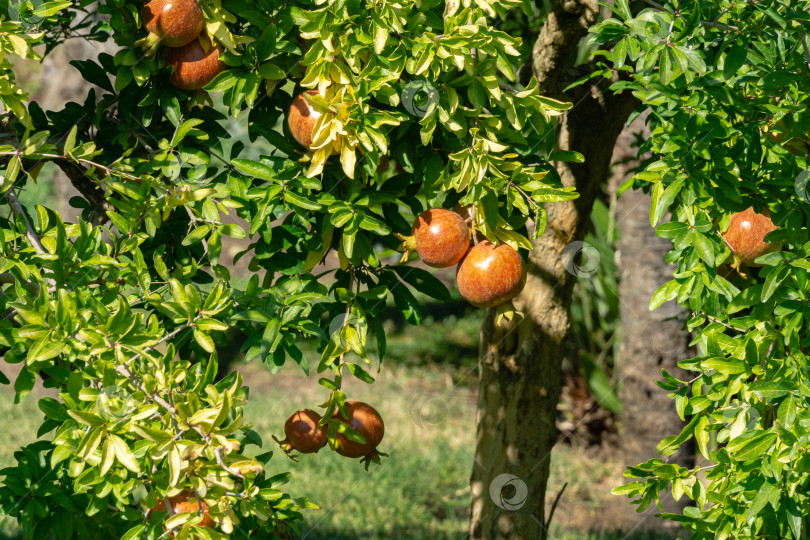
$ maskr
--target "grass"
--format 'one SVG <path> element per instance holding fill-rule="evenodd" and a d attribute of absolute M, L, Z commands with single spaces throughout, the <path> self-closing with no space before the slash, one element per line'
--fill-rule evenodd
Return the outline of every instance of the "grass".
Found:
<path fill-rule="evenodd" d="M 307 496 L 322 509 L 308 511 L 300 535 L 307 540 L 344 539 L 461 539 L 466 537 L 470 491 L 469 476 L 473 461 L 475 422 L 475 404 L 470 389 L 454 383 L 451 369 L 437 367 L 403 368 L 390 364 L 378 374 L 375 385 L 347 380 L 346 392 L 351 398 L 366 401 L 377 407 L 386 421 L 386 433 L 381 449 L 389 454 L 380 467 L 373 465 L 367 473 L 357 460 L 348 460 L 326 450 L 303 457 L 296 464 L 279 453 L 268 463 L 272 473 L 292 471 L 292 479 L 285 489 L 294 497 Z M 251 394 L 246 416 L 263 437 L 265 448 L 274 447 L 270 434 L 280 435 L 285 417 L 296 408 L 314 407 L 325 398 L 325 390 L 317 385 L 316 378 L 306 378 L 295 368 L 284 368 L 278 375 L 270 376 L 257 364 L 242 366 Z M 560 446 L 552 459 L 551 491 L 556 491 L 565 481 L 569 483 L 563 501 L 575 501 L 591 513 L 598 511 L 599 498 L 616 476 L 616 465 L 580 449 Z M 13 406 L 10 393 L 4 389 L 0 394 L 0 413 L 5 418 L 12 418 L 0 443 L 0 467 L 10 464 L 13 450 L 34 439 L 41 416 L 34 395 Z M 583 532 L 558 524 L 552 530 L 554 540 L 622 540 L 622 535 Z M 18 539 L 16 526 L 0 517 L 0 539 Z M 625 539 L 650 540 L 669 537 L 640 534 Z M 562 503 L 556 515 L 564 522 L 566 509 Z"/>

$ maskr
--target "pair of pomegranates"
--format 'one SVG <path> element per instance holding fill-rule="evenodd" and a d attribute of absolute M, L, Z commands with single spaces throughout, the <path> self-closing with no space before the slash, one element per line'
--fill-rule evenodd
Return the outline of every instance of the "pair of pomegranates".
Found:
<path fill-rule="evenodd" d="M 141 13 L 146 28 L 158 41 L 167 46 L 163 53 L 166 64 L 175 67 L 170 80 L 175 87 L 185 90 L 198 90 L 207 85 L 226 66 L 219 59 L 221 48 L 215 44 L 205 47 L 200 36 L 205 24 L 205 19 L 197 0 L 149 0 L 143 7 Z"/>
<path fill-rule="evenodd" d="M 516 250 L 506 244 L 497 245 L 485 240 L 479 242 L 470 249 L 470 231 L 466 221 L 459 213 L 435 207 L 420 214 L 413 225 L 411 236 L 405 238 L 404 246 L 407 251 L 416 251 L 426 265 L 442 269 L 458 264 L 456 275 L 457 285 L 462 296 L 476 307 L 485 308 L 494 307 L 509 301 L 519 294 L 526 282 L 526 270 L 524 262 Z"/>
<path fill-rule="evenodd" d="M 353 441 L 341 433 L 337 433 L 337 452 L 345 457 L 354 458 L 366 457 L 372 455 L 384 437 L 384 425 L 380 414 L 371 406 L 366 403 L 357 401 L 349 401 L 345 403 L 346 417 L 338 409 L 334 417 L 362 436 L 366 442 L 364 443 Z M 327 442 L 327 430 L 325 425 L 318 425 L 322 417 L 316 412 L 309 409 L 304 409 L 295 412 L 289 416 L 285 423 L 284 429 L 286 439 L 279 444 L 288 452 L 295 450 L 303 454 L 318 452 Z"/>

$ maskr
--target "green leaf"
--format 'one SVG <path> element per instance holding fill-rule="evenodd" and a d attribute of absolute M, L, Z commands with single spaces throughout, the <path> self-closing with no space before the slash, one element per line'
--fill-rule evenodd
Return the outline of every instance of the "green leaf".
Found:
<path fill-rule="evenodd" d="M 418 291 L 442 302 L 450 302 L 452 298 L 450 292 L 443 283 L 429 272 L 418 267 L 406 266 L 393 266 L 389 268 L 400 277 L 399 278 L 415 288 Z"/>
<path fill-rule="evenodd" d="M 177 128 L 172 139 L 171 143 L 171 147 L 176 147 L 186 136 L 192 129 L 203 122 L 203 119 L 193 118 L 185 121 Z"/>
<path fill-rule="evenodd" d="M 709 358 L 701 362 L 701 367 L 706 370 L 715 370 L 726 375 L 734 375 L 747 372 L 751 369 L 746 363 L 740 360 L 721 358 Z"/>
<path fill-rule="evenodd" d="M 289 190 L 284 193 L 284 200 L 290 204 L 297 207 L 312 211 L 318 210 L 322 207 L 320 204 L 314 201 L 309 200 Z"/>
<path fill-rule="evenodd" d="M 356 364 L 348 363 L 347 366 L 352 374 L 359 379 L 369 384 L 374 383 L 374 378 L 369 375 L 362 367 Z"/>
<path fill-rule="evenodd" d="M 725 80 L 729 80 L 735 76 L 746 61 L 748 49 L 748 44 L 745 42 L 738 42 L 731 46 L 724 58 L 724 63 L 723 72 Z"/>
<path fill-rule="evenodd" d="M 697 231 L 694 231 L 693 236 L 694 242 L 693 244 L 701 259 L 705 261 L 707 265 L 712 267 L 715 266 L 715 256 L 712 244 L 707 236 Z"/>
<path fill-rule="evenodd" d="M 660 287 L 656 290 L 651 299 L 649 309 L 653 310 L 668 301 L 675 299 L 677 296 L 678 291 L 680 287 L 680 283 L 675 280 L 671 280 Z"/>
<path fill-rule="evenodd" d="M 767 381 L 762 380 L 754 382 L 749 388 L 749 389 L 761 398 L 770 401 L 781 398 L 789 393 L 791 389 L 785 382 L 779 381 Z"/>
<path fill-rule="evenodd" d="M 211 337 L 207 334 L 195 328 L 193 331 L 193 336 L 196 342 L 208 353 L 212 353 L 216 350 L 215 345 Z"/>
<path fill-rule="evenodd" d="M 650 216 L 650 224 L 654 227 L 660 222 L 667 210 L 674 201 L 676 196 L 680 193 L 684 182 L 684 178 L 679 178 L 670 183 L 664 190 L 662 182 L 657 183 L 653 190 L 653 198 L 652 205 L 653 211 Z"/>
<path fill-rule="evenodd" d="M 234 159 L 230 162 L 239 172 L 247 176 L 269 181 L 276 181 L 276 171 L 269 166 L 255 161 L 243 159 Z"/>
<path fill-rule="evenodd" d="M 421 306 L 405 284 L 397 283 L 391 287 L 390 291 L 394 299 L 396 305 L 400 310 L 407 321 L 412 324 L 421 324 L 422 318 Z"/>
<path fill-rule="evenodd" d="M 765 302 L 770 298 L 780 285 L 789 275 L 789 269 L 785 266 L 780 266 L 769 272 L 762 290 L 761 302 Z"/>
<path fill-rule="evenodd" d="M 68 1 L 64 1 L 62 2 L 48 2 L 38 6 L 34 10 L 32 14 L 33 17 L 42 18 L 47 18 L 52 16 L 62 10 L 72 6 L 74 2 Z"/>
<path fill-rule="evenodd" d="M 746 461 L 763 457 L 776 440 L 776 433 L 768 432 L 754 437 L 746 442 L 741 447 L 732 449 L 730 444 L 728 450 L 733 458 L 738 461 Z"/>
<path fill-rule="evenodd" d="M 140 468 L 135 458 L 134 454 L 125 441 L 116 435 L 110 434 L 109 436 L 112 442 L 115 454 L 118 461 L 127 469 L 136 474 L 140 474 Z"/>
<path fill-rule="evenodd" d="M 184 246 L 188 246 L 193 245 L 199 242 L 208 235 L 211 229 L 210 225 L 204 224 L 194 229 L 182 240 L 181 244 Z"/>
<path fill-rule="evenodd" d="M 707 459 L 709 459 L 708 443 L 709 441 L 709 433 L 708 428 L 709 424 L 708 419 L 705 415 L 701 415 L 695 426 L 694 434 L 700 453 Z"/>
<path fill-rule="evenodd" d="M 104 419 L 100 416 L 86 411 L 72 410 L 66 410 L 67 414 L 77 422 L 81 424 L 87 425 L 92 427 L 96 427 L 101 425 L 104 423 Z"/>

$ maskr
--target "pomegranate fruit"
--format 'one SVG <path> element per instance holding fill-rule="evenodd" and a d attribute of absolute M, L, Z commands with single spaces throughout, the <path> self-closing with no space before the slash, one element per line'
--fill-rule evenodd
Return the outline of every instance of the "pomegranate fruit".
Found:
<path fill-rule="evenodd" d="M 505 244 L 496 245 L 484 240 L 471 248 L 458 267 L 456 277 L 459 290 L 463 297 L 476 307 L 488 308 L 500 305 L 514 298 L 524 287 L 526 280 L 526 270 L 524 262 L 516 250 Z"/>
<path fill-rule="evenodd" d="M 732 215 L 728 229 L 723 235 L 724 240 L 737 260 L 748 266 L 759 266 L 754 261 L 761 256 L 781 249 L 781 244 L 765 242 L 763 239 L 765 235 L 777 228 L 770 218 L 770 213 L 766 208 L 762 214 L 754 212 L 753 206 L 744 211 Z"/>
<path fill-rule="evenodd" d="M 349 401 L 344 404 L 348 418 L 344 417 L 339 410 L 335 413 L 335 417 L 366 439 L 366 443 L 361 443 L 351 440 L 342 433 L 337 433 L 337 452 L 345 457 L 356 458 L 368 456 L 374 453 L 384 436 L 384 423 L 379 413 L 371 406 L 363 402 Z"/>
<path fill-rule="evenodd" d="M 318 423 L 321 419 L 321 415 L 316 412 L 309 409 L 305 409 L 294 412 L 286 420 L 284 428 L 286 439 L 280 443 L 287 451 L 296 450 L 303 454 L 316 452 L 326 444 L 327 440 L 327 434 L 324 426 L 319 426 Z"/>
<path fill-rule="evenodd" d="M 416 251 L 426 265 L 438 268 L 445 268 L 456 264 L 462 259 L 469 249 L 470 238 L 469 229 L 463 218 L 455 212 L 439 208 L 434 208 L 426 211 L 419 215 L 412 227 L 412 233 L 410 237 L 405 238 L 405 247 L 407 252 Z"/>
<path fill-rule="evenodd" d="M 313 142 L 314 128 L 316 123 L 321 115 L 319 111 L 315 110 L 305 97 L 306 94 L 313 95 L 317 95 L 317 90 L 309 90 L 300 94 L 293 99 L 287 117 L 288 126 L 292 135 L 299 144 L 309 149 Z"/>
<path fill-rule="evenodd" d="M 185 490 L 180 493 L 168 499 L 172 510 L 171 514 L 186 513 L 198 513 L 201 505 L 203 510 L 202 519 L 198 525 L 213 528 L 215 527 L 215 522 L 208 513 L 209 507 L 203 500 L 198 501 L 197 497 L 193 490 Z M 151 509 L 150 513 L 153 511 L 166 511 L 165 500 L 161 500 L 156 506 Z"/>
<path fill-rule="evenodd" d="M 166 64 L 174 67 L 174 71 L 171 77 L 171 84 L 178 88 L 185 90 L 197 90 L 203 88 L 218 74 L 225 69 L 225 64 L 219 60 L 220 52 L 220 46 L 213 46 L 206 52 L 198 39 L 180 47 L 175 48 L 171 47 L 165 49 L 164 54 Z"/>
<path fill-rule="evenodd" d="M 196 39 L 202 31 L 205 22 L 202 11 L 196 0 L 150 0 L 142 8 L 141 13 L 145 28 L 152 34 L 158 37 L 163 44 L 170 47 L 180 47 L 189 43 Z"/>

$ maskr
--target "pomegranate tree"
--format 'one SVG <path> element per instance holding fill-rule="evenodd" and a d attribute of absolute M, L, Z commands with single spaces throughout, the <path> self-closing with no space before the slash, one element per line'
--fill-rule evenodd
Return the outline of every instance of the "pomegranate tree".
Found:
<path fill-rule="evenodd" d="M 44 377 L 54 396 L 40 402 L 45 417 L 39 437 L 2 472 L 16 486 L 40 485 L 22 505 L 15 490 L 0 486 L 0 510 L 23 525 L 27 538 L 62 538 L 66 530 L 91 532 L 94 538 L 270 538 L 294 527 L 310 504 L 282 492 L 278 451 L 254 447 L 267 438 L 251 430 L 256 409 L 248 406 L 249 388 L 219 353 L 234 336 L 244 336 L 245 361 L 266 365 L 272 373 L 294 363 L 307 373 L 317 365 L 320 407 L 277 418 L 286 451 L 315 458 L 325 443 L 341 454 L 369 462 L 377 460 L 384 431 L 382 417 L 369 405 L 351 401 L 349 378 L 374 383 L 368 368 L 386 356 L 383 314 L 393 305 L 409 323 L 420 324 L 425 295 L 445 303 L 452 298 L 444 282 L 424 269 L 398 264 L 388 254 L 398 246 L 397 234 L 414 235 L 421 256 L 432 266 L 453 268 L 470 248 L 470 233 L 529 249 L 527 219 L 539 223 L 534 236 L 543 234 L 542 206 L 575 196 L 553 172 L 554 137 L 547 137 L 570 104 L 543 96 L 538 82 L 510 80 L 509 73 L 525 62 L 525 42 L 491 26 L 487 6 L 411 2 L 398 6 L 380 3 L 239 2 L 235 0 L 86 0 L 30 6 L 3 23 L 0 103 L 4 111 L 0 203 L 8 205 L 0 217 L 0 359 L 13 365 L 15 398 L 22 401 Z M 93 89 L 59 110 L 43 110 L 20 88 L 12 67 L 43 59 L 67 38 L 101 41 L 107 52 L 72 63 Z M 44 162 L 61 169 L 78 191 L 69 215 L 54 201 L 27 197 Z M 459 203 L 476 209 L 474 221 L 441 209 Z M 427 208 L 415 227 L 402 214 L 417 216 Z M 157 509 L 145 522 L 142 510 Z M 164 495 L 184 492 L 158 505 Z"/>

